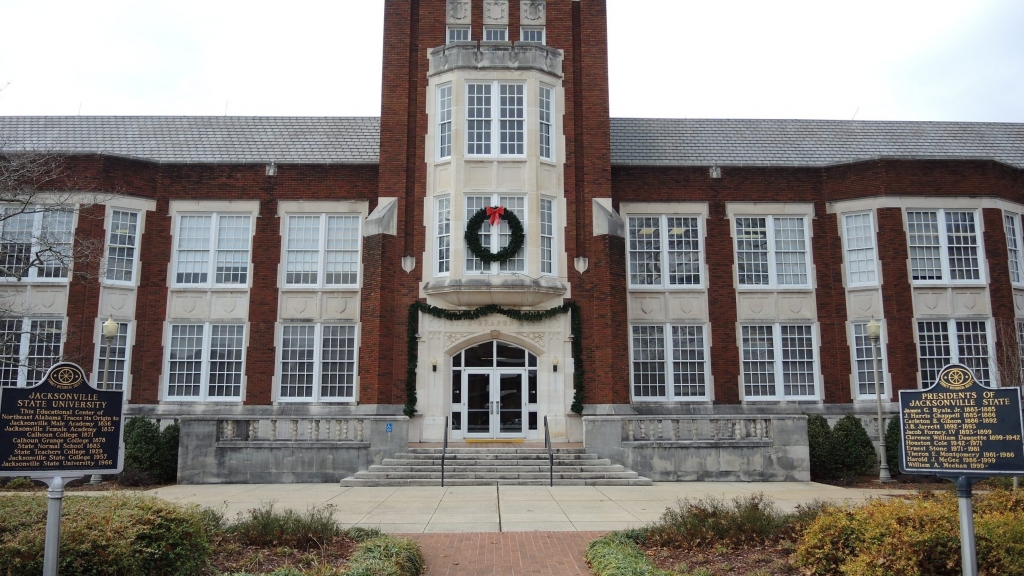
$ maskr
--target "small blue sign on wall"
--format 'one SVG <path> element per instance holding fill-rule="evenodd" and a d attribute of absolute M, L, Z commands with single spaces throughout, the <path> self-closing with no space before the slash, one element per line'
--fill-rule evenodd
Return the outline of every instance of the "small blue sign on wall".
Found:
<path fill-rule="evenodd" d="M 393 424 L 390 422 L 389 421 L 386 425 L 386 432 L 390 434 L 391 433 L 393 432 Z"/>

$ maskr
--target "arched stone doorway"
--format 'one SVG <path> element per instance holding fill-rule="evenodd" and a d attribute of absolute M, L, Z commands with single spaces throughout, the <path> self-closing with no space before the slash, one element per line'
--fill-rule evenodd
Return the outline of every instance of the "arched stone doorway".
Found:
<path fill-rule="evenodd" d="M 536 436 L 538 425 L 538 358 L 526 349 L 498 340 L 491 340 L 467 348 L 452 356 L 451 432 L 453 438 L 476 439 L 512 439 Z"/>

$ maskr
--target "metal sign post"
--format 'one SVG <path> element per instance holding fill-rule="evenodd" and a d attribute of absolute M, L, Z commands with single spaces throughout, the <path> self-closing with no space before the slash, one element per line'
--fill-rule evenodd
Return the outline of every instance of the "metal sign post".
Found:
<path fill-rule="evenodd" d="M 963 576 L 977 576 L 978 572 L 973 516 L 972 487 L 974 483 L 992 476 L 1014 476 L 1024 474 L 1024 418 L 1021 411 L 1021 397 L 1019 388 L 989 388 L 981 385 L 968 367 L 953 363 L 942 370 L 935 385 L 925 390 L 905 390 L 900 392 L 900 417 L 901 431 L 900 470 L 906 474 L 926 474 L 937 475 L 956 484 L 960 517 Z"/>
<path fill-rule="evenodd" d="M 73 363 L 60 363 L 51 367 L 41 382 L 29 388 L 0 388 L 0 476 L 27 476 L 47 483 L 48 504 L 43 576 L 58 576 L 61 512 L 65 483 L 93 474 L 116 474 L 122 470 L 124 454 L 123 433 L 123 391 L 98 390 L 88 383 L 82 369 Z"/>

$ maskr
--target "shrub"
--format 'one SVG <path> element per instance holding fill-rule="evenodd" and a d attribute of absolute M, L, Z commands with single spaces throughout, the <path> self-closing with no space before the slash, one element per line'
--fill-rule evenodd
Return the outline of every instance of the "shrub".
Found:
<path fill-rule="evenodd" d="M 719 498 L 709 496 L 696 501 L 681 500 L 675 508 L 668 508 L 658 522 L 647 529 L 646 543 L 654 546 L 693 547 L 720 544 L 737 544 L 755 541 L 762 542 L 774 540 L 786 530 L 790 517 L 781 513 L 767 497 L 760 493 L 747 497 L 738 497 L 729 502 Z"/>
<path fill-rule="evenodd" d="M 898 417 L 892 417 L 888 423 L 885 435 L 885 439 L 887 462 L 892 477 L 900 475 L 899 465 L 901 444 L 901 436 L 900 421 Z"/>
<path fill-rule="evenodd" d="M 653 566 L 644 553 L 633 539 L 622 533 L 613 532 L 589 544 L 584 555 L 596 576 L 670 576 L 670 574 Z"/>
<path fill-rule="evenodd" d="M 826 419 L 820 415 L 809 415 L 808 420 L 808 431 L 810 466 L 811 479 L 817 481 L 830 480 L 835 476 L 833 456 L 831 449 L 831 429 Z"/>
<path fill-rule="evenodd" d="M 342 574 L 346 576 L 407 576 L 421 574 L 425 563 L 421 551 L 417 544 L 410 540 L 397 538 L 389 536 L 379 536 L 362 542 L 350 558 L 347 569 Z"/>
<path fill-rule="evenodd" d="M 334 507 L 329 505 L 317 508 L 312 508 L 303 513 L 288 509 L 277 511 L 272 502 L 250 510 L 246 514 L 239 513 L 237 521 L 226 529 L 227 533 L 234 535 L 240 543 L 250 546 L 286 546 L 299 549 L 308 549 L 320 546 L 343 533 L 333 516 Z M 356 532 L 360 536 L 366 539 L 366 535 Z"/>
<path fill-rule="evenodd" d="M 192 506 L 187 507 L 140 495 L 116 495 L 99 497 L 65 497 L 59 571 L 62 576 L 120 576 L 128 574 L 146 574 L 152 576 L 183 576 L 197 574 L 206 567 L 216 526 L 216 516 Z M 41 573 L 45 538 L 47 498 L 43 496 L 0 496 L 0 565 L 6 568 L 5 575 Z"/>
<path fill-rule="evenodd" d="M 839 479 L 846 479 L 865 474 L 878 464 L 878 455 L 875 447 L 863 426 L 859 418 L 852 414 L 847 414 L 836 423 L 831 436 L 833 452 L 837 458 L 836 472 Z"/>
<path fill-rule="evenodd" d="M 31 489 L 35 487 L 35 483 L 27 477 L 14 477 L 8 481 L 4 488 L 8 490 L 20 490 Z"/>
<path fill-rule="evenodd" d="M 176 481 L 177 471 L 178 447 L 180 428 L 178 424 L 174 424 L 161 431 L 158 423 L 143 416 L 134 416 L 126 422 L 124 431 L 125 451 L 124 470 L 118 480 L 123 484 L 133 486 L 142 486 L 158 483 L 169 483 Z"/>
<path fill-rule="evenodd" d="M 177 477 L 177 472 L 180 432 L 180 426 L 177 422 L 168 426 L 161 431 L 158 444 L 159 448 L 157 461 L 153 471 L 158 479 L 162 482 L 167 483 L 172 483 L 176 481 Z"/>

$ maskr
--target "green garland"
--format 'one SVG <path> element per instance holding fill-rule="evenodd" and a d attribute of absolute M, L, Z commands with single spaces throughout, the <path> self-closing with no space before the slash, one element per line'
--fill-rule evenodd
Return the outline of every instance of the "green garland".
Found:
<path fill-rule="evenodd" d="M 582 364 L 582 321 L 579 307 L 575 302 L 569 301 L 561 305 L 547 310 L 531 311 L 504 308 L 497 305 L 487 305 L 471 310 L 454 311 L 441 308 L 421 302 L 415 302 L 409 306 L 407 327 L 408 345 L 408 356 L 406 383 L 407 399 L 404 409 L 405 415 L 411 418 L 416 412 L 417 397 L 416 389 L 418 354 L 419 311 L 449 321 L 462 321 L 473 320 L 496 314 L 500 314 L 513 320 L 527 322 L 539 322 L 566 313 L 570 313 L 573 358 L 576 362 L 574 366 L 574 395 L 571 410 L 577 414 L 582 414 L 584 394 L 584 372 Z"/>
<path fill-rule="evenodd" d="M 468 220 L 464 237 L 467 247 L 476 258 L 488 263 L 495 262 L 504 262 L 514 257 L 524 245 L 525 239 L 524 227 L 518 217 L 509 209 L 505 209 L 502 217 L 509 225 L 511 237 L 508 246 L 493 254 L 480 243 L 479 233 L 484 221 L 488 219 L 486 208 L 482 208 Z"/>

